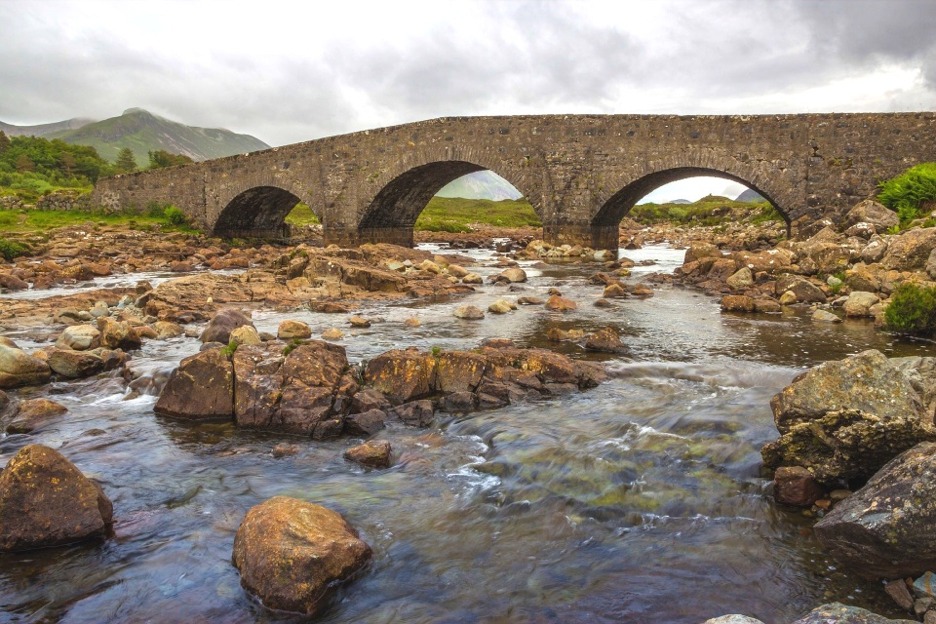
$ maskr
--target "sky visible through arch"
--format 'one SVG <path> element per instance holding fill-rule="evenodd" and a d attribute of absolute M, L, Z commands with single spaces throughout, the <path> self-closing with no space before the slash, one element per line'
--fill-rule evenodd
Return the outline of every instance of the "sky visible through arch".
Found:
<path fill-rule="evenodd" d="M 324 3 L 228 0 L 0 0 L 0 121 L 23 126 L 80 117 L 104 119 L 136 106 L 188 125 L 225 128 L 255 136 L 272 145 L 443 116 L 536 114 L 766 114 L 812 112 L 886 112 L 936 109 L 936 8 L 934 0 L 493 0 L 347 0 Z M 707 191 L 724 195 L 725 180 L 718 180 Z"/>

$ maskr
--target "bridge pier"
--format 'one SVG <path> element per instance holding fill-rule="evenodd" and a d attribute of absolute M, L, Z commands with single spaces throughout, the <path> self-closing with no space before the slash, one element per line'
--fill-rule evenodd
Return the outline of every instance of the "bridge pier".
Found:
<path fill-rule="evenodd" d="M 617 224 L 611 225 L 597 226 L 589 224 L 545 224 L 543 229 L 544 241 L 555 246 L 566 244 L 573 245 L 579 245 L 597 250 L 608 250 L 617 254 L 619 246 L 619 228 Z"/>
<path fill-rule="evenodd" d="M 414 247 L 414 235 L 412 227 L 364 228 L 359 229 L 342 227 L 338 228 L 325 226 L 323 230 L 323 241 L 325 245 L 335 244 L 342 247 L 355 247 L 367 243 L 385 243 L 408 247 Z"/>

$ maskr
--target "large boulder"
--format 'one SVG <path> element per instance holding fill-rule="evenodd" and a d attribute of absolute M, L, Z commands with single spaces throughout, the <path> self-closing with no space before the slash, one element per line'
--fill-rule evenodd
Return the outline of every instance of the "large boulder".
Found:
<path fill-rule="evenodd" d="M 24 351 L 14 346 L 0 343 L 0 388 L 10 388 L 27 385 L 36 385 L 48 382 L 51 376 L 51 370 L 49 366 L 44 360 L 28 354 Z"/>
<path fill-rule="evenodd" d="M 899 223 L 899 218 L 897 214 L 882 204 L 872 199 L 867 199 L 857 204 L 847 213 L 843 224 L 845 229 L 860 223 L 867 223 L 873 225 L 877 231 L 883 232 Z"/>
<path fill-rule="evenodd" d="M 234 368 L 230 359 L 220 347 L 203 351 L 182 360 L 179 365 L 171 374 L 154 407 L 156 413 L 165 416 L 197 420 L 206 419 L 231 419 L 234 412 Z"/>
<path fill-rule="evenodd" d="M 0 551 L 17 551 L 62 545 L 89 539 L 106 537 L 110 533 L 113 511 L 112 503 L 97 484 L 87 478 L 69 460 L 53 449 L 40 445 L 29 445 L 19 451 L 0 474 Z"/>
<path fill-rule="evenodd" d="M 926 442 L 909 449 L 888 463 L 862 488 L 841 502 L 815 525 L 815 534 L 825 547 L 850 570 L 870 579 L 915 577 L 928 570 L 936 569 L 936 532 L 932 529 L 936 521 L 936 443 Z"/>
<path fill-rule="evenodd" d="M 886 252 L 880 262 L 884 268 L 902 271 L 920 271 L 924 270 L 931 253 L 936 247 L 936 227 L 909 230 L 889 240 Z"/>
<path fill-rule="evenodd" d="M 878 351 L 870 350 L 843 360 L 826 362 L 799 376 L 770 401 L 780 438 L 761 449 L 765 464 L 771 468 L 800 465 L 806 468 L 822 483 L 830 484 L 843 480 L 866 479 L 893 457 L 922 441 L 936 440 L 936 428 L 924 410 L 922 397 L 898 362 L 892 362 Z"/>
<path fill-rule="evenodd" d="M 311 615 L 321 610 L 335 587 L 357 575 L 371 559 L 372 551 L 340 514 L 324 507 L 285 496 L 276 496 L 250 509 L 237 531 L 234 542 L 233 563 L 240 573 L 242 586 L 269 608 Z"/>
<path fill-rule="evenodd" d="M 323 341 L 311 340 L 292 349 L 280 342 L 240 346 L 233 356 L 235 383 L 234 415 L 237 425 L 311 435 L 316 438 L 334 437 L 341 433 L 343 426 L 342 418 L 359 386 L 350 367 L 343 347 Z"/>
<path fill-rule="evenodd" d="M 226 308 L 217 312 L 211 319 L 200 337 L 201 342 L 205 343 L 210 342 L 216 342 L 227 344 L 230 342 L 230 335 L 233 330 L 242 326 L 247 326 L 254 327 L 250 318 L 241 311 L 231 308 Z"/>

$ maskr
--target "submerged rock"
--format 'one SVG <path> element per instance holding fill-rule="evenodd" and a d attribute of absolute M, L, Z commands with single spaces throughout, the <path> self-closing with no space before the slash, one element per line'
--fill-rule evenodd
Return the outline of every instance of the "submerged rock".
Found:
<path fill-rule="evenodd" d="M 794 621 L 790 624 L 916 624 L 916 620 L 898 619 L 891 619 L 874 613 L 862 608 L 836 603 L 828 603 L 815 608 L 803 617 Z"/>
<path fill-rule="evenodd" d="M 241 585 L 269 608 L 311 615 L 321 610 L 333 590 L 362 571 L 372 557 L 372 551 L 340 514 L 324 507 L 285 496 L 277 496 L 249 509 L 235 536 L 232 559 L 241 576 Z"/>
<path fill-rule="evenodd" d="M 391 454 L 392 450 L 389 442 L 385 440 L 377 440 L 375 441 L 368 441 L 364 443 L 350 448 L 345 451 L 344 456 L 348 460 L 367 467 L 376 468 L 389 468 L 391 464 Z"/>
<path fill-rule="evenodd" d="M 113 510 L 112 503 L 97 484 L 87 478 L 69 460 L 53 449 L 40 445 L 30 445 L 21 449 L 0 473 L 0 551 L 18 551 L 62 545 L 89 539 L 106 537 L 111 530 Z"/>

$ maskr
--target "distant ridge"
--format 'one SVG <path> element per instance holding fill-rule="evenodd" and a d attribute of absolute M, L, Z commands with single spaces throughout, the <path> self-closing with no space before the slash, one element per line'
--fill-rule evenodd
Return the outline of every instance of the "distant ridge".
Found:
<path fill-rule="evenodd" d="M 736 199 L 736 201 L 741 202 L 749 202 L 753 203 L 767 201 L 764 197 L 752 189 L 745 189 Z"/>
<path fill-rule="evenodd" d="M 224 129 L 194 127 L 166 119 L 140 108 L 129 108 L 120 116 L 98 121 L 76 119 L 36 126 L 13 126 L 0 122 L 0 129 L 9 135 L 20 134 L 39 136 L 49 139 L 60 139 L 68 143 L 94 146 L 102 158 L 115 161 L 122 148 L 131 148 L 138 165 L 144 166 L 148 163 L 150 151 L 163 150 L 173 154 L 182 154 L 199 161 L 266 149 L 270 146 L 253 136 L 235 133 Z"/>
<path fill-rule="evenodd" d="M 522 194 L 507 181 L 493 172 L 484 170 L 468 174 L 454 180 L 444 187 L 436 195 L 440 197 L 472 199 L 488 199 L 496 201 L 521 198 Z"/>
<path fill-rule="evenodd" d="M 44 124 L 25 126 L 18 126 L 0 122 L 0 131 L 2 131 L 8 136 L 25 136 L 46 137 L 51 134 L 74 130 L 95 122 L 93 119 L 81 118 L 74 118 L 63 121 Z"/>

